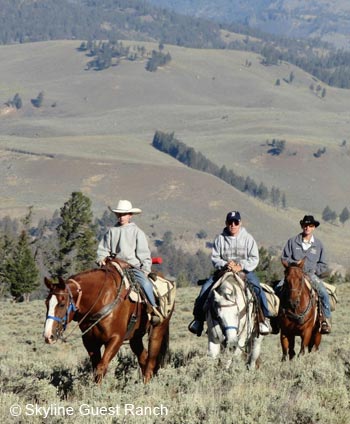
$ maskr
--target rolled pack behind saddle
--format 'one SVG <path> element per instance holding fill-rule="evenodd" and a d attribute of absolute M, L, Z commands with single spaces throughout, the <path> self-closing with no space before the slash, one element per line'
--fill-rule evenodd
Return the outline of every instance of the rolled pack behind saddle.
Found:
<path fill-rule="evenodd" d="M 118 262 L 111 262 L 123 276 L 124 274 L 126 288 L 130 287 L 131 289 L 129 295 L 130 301 L 145 303 L 149 306 L 147 311 L 149 315 L 153 314 L 159 317 L 160 323 L 166 318 L 168 317 L 174 306 L 176 290 L 176 283 L 162 277 L 153 272 L 151 273 L 152 277 L 148 279 L 152 282 L 153 291 L 157 304 L 157 308 L 153 308 L 148 301 L 147 297 L 142 288 L 138 283 L 136 283 L 132 274 L 128 272 L 128 268 L 122 268 Z"/>
<path fill-rule="evenodd" d="M 323 285 L 324 285 L 327 291 L 329 298 L 330 308 L 332 312 L 336 310 L 336 304 L 338 303 L 338 299 L 336 291 L 336 286 L 325 282 L 323 280 Z M 316 294 L 318 297 L 318 311 L 320 315 L 322 315 L 320 306 L 319 304 L 320 300 L 316 289 L 313 288 L 312 283 L 307 275 L 305 275 L 305 280 L 309 290 L 314 290 Z"/>

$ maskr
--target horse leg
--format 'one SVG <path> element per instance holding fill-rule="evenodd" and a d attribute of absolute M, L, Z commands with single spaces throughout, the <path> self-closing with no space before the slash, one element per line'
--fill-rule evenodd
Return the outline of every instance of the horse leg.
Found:
<path fill-rule="evenodd" d="M 102 358 L 97 365 L 94 373 L 95 377 L 95 383 L 100 384 L 107 371 L 108 366 L 110 362 L 119 350 L 122 344 L 123 340 L 121 337 L 117 336 L 110 339 L 105 345 L 105 349 Z"/>
<path fill-rule="evenodd" d="M 252 342 L 251 349 L 248 356 L 247 365 L 247 369 L 250 370 L 254 364 L 257 370 L 260 366 L 260 360 L 261 344 L 263 337 L 264 336 L 258 336 L 260 337 L 255 337 Z"/>
<path fill-rule="evenodd" d="M 130 347 L 131 349 L 136 356 L 143 375 L 144 375 L 148 356 L 148 353 L 143 344 L 142 337 L 134 337 L 129 340 Z"/>
<path fill-rule="evenodd" d="M 144 372 L 144 383 L 148 383 L 155 373 L 156 374 L 166 353 L 168 349 L 169 333 L 169 318 L 162 322 L 159 326 L 152 327 L 149 337 L 148 350 L 148 355 Z"/>
<path fill-rule="evenodd" d="M 287 336 L 281 331 L 280 335 L 280 339 L 282 350 L 282 362 L 286 361 L 288 353 L 289 347 L 289 340 Z"/>
<path fill-rule="evenodd" d="M 97 343 L 95 340 L 94 342 L 89 338 L 87 337 L 83 337 L 83 342 L 84 346 L 88 353 L 94 374 L 98 364 L 101 360 L 101 351 L 102 343 Z"/>
<path fill-rule="evenodd" d="M 309 352 L 313 352 L 318 350 L 320 343 L 321 343 L 322 335 L 319 331 L 318 328 L 314 328 L 313 331 L 311 339 L 308 348 Z"/>
<path fill-rule="evenodd" d="M 305 353 L 305 348 L 311 349 L 310 348 L 310 343 L 312 343 L 312 337 L 311 330 L 307 329 L 301 336 L 301 348 L 299 353 L 298 356 L 304 355 Z"/>
<path fill-rule="evenodd" d="M 288 338 L 289 342 L 289 360 L 291 360 L 295 357 L 296 353 L 295 352 L 295 337 L 294 335 L 290 335 Z"/>
<path fill-rule="evenodd" d="M 221 347 L 219 343 L 215 343 L 211 341 L 209 341 L 208 344 L 208 348 L 207 355 L 212 358 L 214 359 L 219 355 L 221 348 Z"/>

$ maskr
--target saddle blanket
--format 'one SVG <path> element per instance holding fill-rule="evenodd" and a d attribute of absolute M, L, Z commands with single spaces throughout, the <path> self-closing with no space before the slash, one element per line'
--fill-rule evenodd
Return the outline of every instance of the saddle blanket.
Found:
<path fill-rule="evenodd" d="M 271 316 L 277 316 L 279 311 L 280 299 L 275 293 L 272 287 L 264 283 L 260 283 L 261 287 L 265 294 L 267 301 L 269 311 Z M 232 272 L 226 272 L 223 276 L 216 281 L 212 288 L 213 290 L 217 287 L 225 280 L 230 277 L 234 277 L 241 287 L 244 288 L 245 284 L 244 279 L 237 273 L 233 274 Z"/>
<path fill-rule="evenodd" d="M 159 305 L 159 311 L 163 317 L 167 317 L 172 310 L 174 305 L 176 292 L 176 283 L 168 280 L 164 278 L 157 275 L 156 281 L 150 280 L 153 286 L 153 290 L 155 297 L 158 301 Z M 134 290 L 132 290 L 129 295 L 130 300 L 135 302 L 140 301 L 140 295 Z"/>

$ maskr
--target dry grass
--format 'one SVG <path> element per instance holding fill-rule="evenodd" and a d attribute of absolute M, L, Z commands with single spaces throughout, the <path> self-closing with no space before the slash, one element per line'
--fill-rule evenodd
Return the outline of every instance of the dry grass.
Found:
<path fill-rule="evenodd" d="M 60 208 L 74 190 L 81 190 L 92 199 L 94 211 L 99 215 L 120 198 L 129 198 L 145 211 L 138 221 L 148 234 L 157 233 L 155 239 L 171 228 L 184 250 L 193 250 L 204 245 L 193 241 L 197 232 L 204 228 L 210 242 L 221 229 L 226 211 L 238 208 L 243 214 L 245 223 L 260 245 L 281 248 L 287 239 L 299 230 L 298 222 L 305 213 L 312 213 L 319 217 L 327 204 L 339 214 L 349 199 L 350 155 L 349 146 L 339 147 L 340 143 L 348 138 L 350 127 L 347 111 L 350 98 L 350 91 L 327 87 L 327 96 L 323 100 L 309 90 L 310 83 L 319 84 L 310 75 L 286 63 L 270 67 L 263 67 L 258 56 L 251 53 L 220 50 L 195 50 L 166 45 L 172 56 L 170 64 L 154 73 L 145 72 L 144 62 L 122 62 L 120 66 L 101 72 L 83 70 L 88 58 L 75 51 L 80 41 L 54 41 L 0 47 L 0 101 L 6 101 L 18 92 L 24 103 L 23 109 L 15 115 L 0 117 L 0 175 L 2 183 L 0 191 L 0 215 L 24 216 L 26 206 L 33 205 L 35 218 L 52 215 L 53 211 Z M 150 147 L 156 129 L 172 132 L 185 143 L 200 151 L 219 165 L 225 165 L 240 174 L 279 188 L 287 193 L 288 209 L 281 211 L 250 198 L 217 179 L 189 169 Z M 350 236 L 350 223 L 344 226 L 322 225 L 318 231 L 327 248 L 331 260 L 347 267 L 350 259 L 348 250 L 339 240 Z M 265 141 L 273 138 L 286 139 L 286 153 L 277 158 L 267 155 Z M 43 108 L 35 109 L 29 103 L 40 91 L 44 91 Z M 327 153 L 317 160 L 313 155 L 321 147 L 326 147 Z M 13 148 L 44 155 L 36 156 L 7 151 Z M 283 82 L 293 70 L 295 78 L 291 85 Z M 148 51 L 158 46 L 146 43 Z M 275 87 L 277 77 L 282 81 L 281 86 Z M 244 66 L 247 60 L 253 64 L 248 68 Z"/>
<path fill-rule="evenodd" d="M 98 387 L 92 383 L 91 371 L 80 338 L 74 336 L 65 344 L 45 346 L 42 335 L 45 310 L 43 301 L 37 301 L 26 304 L 1 303 L 1 332 L 0 336 L 1 374 L 1 422 L 8 423 L 23 422 L 30 423 L 43 423 L 45 410 L 41 409 L 34 415 L 33 408 L 52 408 L 47 421 L 54 423 L 155 423 L 172 424 L 215 423 L 304 424 L 319 423 L 346 424 L 350 421 L 349 374 L 349 343 L 348 330 L 350 323 L 348 311 L 350 304 L 350 287 L 348 283 L 338 287 L 341 302 L 333 316 L 333 333 L 323 338 L 320 351 L 286 363 L 280 363 L 281 353 L 278 336 L 265 337 L 262 347 L 262 365 L 259 371 L 246 372 L 243 361 L 234 362 L 229 368 L 225 368 L 227 356 L 216 362 L 206 358 L 206 337 L 197 338 L 187 331 L 187 324 L 191 318 L 192 302 L 197 293 L 197 288 L 183 288 L 178 290 L 177 304 L 171 327 L 170 352 L 169 364 L 147 385 L 142 384 L 137 366 L 128 346 L 123 346 L 118 356 L 112 362 L 102 386 Z M 136 407 L 158 407 L 163 409 L 152 409 L 153 415 L 146 414 L 138 416 L 125 415 L 124 408 L 128 403 Z M 22 408 L 21 418 L 11 418 L 9 407 L 18 403 Z M 62 417 L 62 409 L 72 408 L 73 415 Z M 111 407 L 110 415 L 103 415 L 102 407 Z M 118 416 L 116 407 L 120 407 Z M 163 415 L 154 415 L 162 411 Z"/>

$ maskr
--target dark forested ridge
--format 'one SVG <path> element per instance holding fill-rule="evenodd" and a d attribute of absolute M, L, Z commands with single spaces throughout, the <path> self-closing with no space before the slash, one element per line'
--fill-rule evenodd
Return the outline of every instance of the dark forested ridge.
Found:
<path fill-rule="evenodd" d="M 285 208 L 287 206 L 285 193 L 282 193 L 278 187 L 272 187 L 270 191 L 261 181 L 258 185 L 251 177 L 244 178 L 236 173 L 231 169 L 228 169 L 224 166 L 220 167 L 208 159 L 200 152 L 198 152 L 175 138 L 174 133 L 165 133 L 161 131 L 156 131 L 152 142 L 152 146 L 161 151 L 173 157 L 182 163 L 194 169 L 208 173 L 217 177 L 241 191 L 257 198 L 263 201 L 267 201 L 277 207 L 281 207 Z"/>
<path fill-rule="evenodd" d="M 259 29 L 267 33 L 294 38 L 318 38 L 324 41 L 330 41 L 339 48 L 350 48 L 350 8 L 348 0 L 312 0 L 302 1 L 280 0 L 215 0 L 148 0 L 152 4 L 179 12 L 191 16 L 204 18 L 226 23 L 243 23 L 252 28 Z"/>
<path fill-rule="evenodd" d="M 40 41 L 58 39 L 109 39 L 113 40 L 122 39 L 130 39 L 156 41 L 162 41 L 170 44 L 183 45 L 191 45 L 195 47 L 217 47 L 221 44 L 219 34 L 219 25 L 207 21 L 179 15 L 155 7 L 142 0 L 59 0 L 25 0 L 0 0 L 0 43 L 4 44 L 33 41 Z"/>

